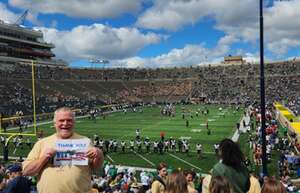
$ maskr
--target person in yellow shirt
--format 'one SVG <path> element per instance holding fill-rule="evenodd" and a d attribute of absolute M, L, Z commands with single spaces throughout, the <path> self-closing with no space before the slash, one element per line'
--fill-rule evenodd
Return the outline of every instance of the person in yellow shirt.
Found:
<path fill-rule="evenodd" d="M 165 189 L 165 182 L 167 174 L 167 165 L 164 163 L 160 163 L 157 168 L 158 174 L 159 175 L 155 177 L 154 181 L 151 186 L 151 193 L 164 193 Z"/>
<path fill-rule="evenodd" d="M 54 112 L 54 125 L 56 129 L 56 133 L 40 140 L 36 143 L 26 159 L 23 163 L 23 174 L 26 176 L 37 176 L 37 188 L 39 193 L 92 193 L 91 180 L 91 176 L 92 170 L 100 169 L 103 162 L 103 154 L 101 150 L 89 144 L 87 151 L 84 156 L 88 158 L 90 164 L 86 165 L 66 165 L 56 166 L 51 162 L 56 154 L 55 144 L 57 140 L 76 139 L 86 139 L 88 138 L 75 133 L 73 130 L 75 123 L 75 115 L 70 108 L 63 107 L 58 109 Z"/>
<path fill-rule="evenodd" d="M 209 191 L 209 187 L 211 180 L 212 176 L 213 175 L 209 174 L 205 176 L 202 182 L 202 193 L 211 193 Z"/>
<path fill-rule="evenodd" d="M 261 189 L 260 184 L 257 178 L 252 175 L 250 175 L 250 188 L 247 193 L 261 193 Z M 202 182 L 202 193 L 210 193 L 209 187 L 210 185 L 212 176 L 209 174 L 207 175 L 206 175 Z"/>
<path fill-rule="evenodd" d="M 250 190 L 249 188 L 248 193 L 261 193 L 261 187 L 259 181 L 255 176 L 251 175 L 250 176 Z"/>

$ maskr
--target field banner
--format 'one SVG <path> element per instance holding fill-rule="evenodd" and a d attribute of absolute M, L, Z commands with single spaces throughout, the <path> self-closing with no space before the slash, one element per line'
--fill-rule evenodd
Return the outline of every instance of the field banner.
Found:
<path fill-rule="evenodd" d="M 297 139 L 300 140 L 300 122 L 299 118 L 294 115 L 289 109 L 285 107 L 281 104 L 277 102 L 273 105 L 276 107 L 276 117 L 283 126 L 288 128 L 290 132 L 293 132 L 297 134 Z"/>
<path fill-rule="evenodd" d="M 300 122 L 294 122 L 292 123 L 291 124 L 291 125 L 294 129 L 297 134 L 300 134 Z"/>
<path fill-rule="evenodd" d="M 54 165 L 56 166 L 71 165 L 88 165 L 88 159 L 85 155 L 89 146 L 91 140 L 87 139 L 73 139 L 71 140 L 57 140 L 55 144 L 56 148 L 56 154 L 54 158 Z"/>

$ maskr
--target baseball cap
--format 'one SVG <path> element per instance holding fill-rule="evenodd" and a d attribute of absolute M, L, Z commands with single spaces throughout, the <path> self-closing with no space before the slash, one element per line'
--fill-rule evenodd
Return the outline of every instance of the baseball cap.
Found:
<path fill-rule="evenodd" d="M 22 171 L 22 167 L 20 166 L 21 165 L 16 164 L 8 166 L 7 171 L 10 172 L 18 172 Z"/>

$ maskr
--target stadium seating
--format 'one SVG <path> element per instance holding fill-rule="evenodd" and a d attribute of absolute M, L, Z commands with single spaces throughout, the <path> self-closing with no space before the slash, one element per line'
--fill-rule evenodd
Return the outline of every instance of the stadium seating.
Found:
<path fill-rule="evenodd" d="M 55 105 L 55 102 L 68 101 L 80 101 L 85 104 L 86 102 L 106 104 L 125 102 L 143 102 L 147 103 L 154 102 L 170 102 L 189 101 L 189 99 L 204 98 L 206 102 L 217 103 L 254 103 L 259 101 L 259 64 L 248 64 L 239 65 L 213 65 L 184 68 L 152 69 L 123 69 L 119 68 L 111 69 L 83 69 L 64 67 L 59 67 L 36 65 L 35 69 L 36 87 L 36 93 L 37 101 L 43 101 L 41 106 Z M 285 101 L 285 103 L 295 114 L 299 114 L 299 101 L 300 61 L 284 61 L 280 62 L 267 63 L 265 66 L 265 73 L 266 95 L 267 103 L 270 104 L 275 101 Z M 6 90 L 0 96 L 2 114 L 11 115 L 17 110 L 30 113 L 31 109 L 31 66 L 20 64 L 10 65 L 4 64 L 0 64 L 0 77 L 1 81 L 0 86 Z M 38 106 L 40 112 L 42 107 Z M 15 105 L 17 108 L 10 108 Z"/>

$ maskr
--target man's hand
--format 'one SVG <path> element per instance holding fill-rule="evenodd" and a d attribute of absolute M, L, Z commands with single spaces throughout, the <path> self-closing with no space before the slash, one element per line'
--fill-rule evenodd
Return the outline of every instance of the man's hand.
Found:
<path fill-rule="evenodd" d="M 44 151 L 43 156 L 44 157 L 50 159 L 53 157 L 54 157 L 55 153 L 56 155 L 56 150 L 52 148 L 48 148 Z"/>
<path fill-rule="evenodd" d="M 102 151 L 99 148 L 93 147 L 89 149 L 88 150 L 86 154 L 86 155 L 90 160 L 91 158 L 91 165 L 93 169 L 97 169 L 101 168 L 101 167 L 103 163 L 103 155 Z"/>
<path fill-rule="evenodd" d="M 88 150 L 86 154 L 87 157 L 91 159 L 99 159 L 101 154 L 101 153 L 100 149 L 96 148 L 97 147 L 93 147 L 89 149 Z"/>
<path fill-rule="evenodd" d="M 42 154 L 41 153 L 41 157 L 33 161 L 26 166 L 23 170 L 23 175 L 28 176 L 33 176 L 38 175 L 41 171 L 42 169 L 56 153 L 56 150 L 52 148 L 46 148 Z"/>

